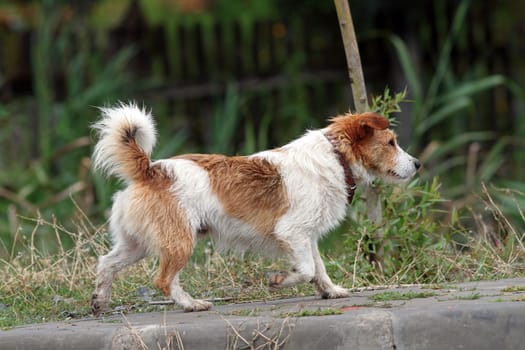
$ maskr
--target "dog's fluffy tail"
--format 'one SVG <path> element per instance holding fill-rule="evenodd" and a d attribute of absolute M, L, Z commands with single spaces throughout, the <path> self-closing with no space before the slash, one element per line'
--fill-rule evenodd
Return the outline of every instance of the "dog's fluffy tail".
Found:
<path fill-rule="evenodd" d="M 149 170 L 151 165 L 150 154 L 156 142 L 156 133 L 155 124 L 150 113 L 140 108 L 134 103 L 126 104 L 122 103 L 114 108 L 99 108 L 103 117 L 91 127 L 98 132 L 99 139 L 95 146 L 93 156 L 93 167 L 104 174 L 116 176 L 128 183 L 146 180 L 150 174 Z"/>

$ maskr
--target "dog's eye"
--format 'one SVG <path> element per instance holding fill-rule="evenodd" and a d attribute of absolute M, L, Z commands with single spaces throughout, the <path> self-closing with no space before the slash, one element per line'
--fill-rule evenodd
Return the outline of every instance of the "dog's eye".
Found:
<path fill-rule="evenodd" d="M 392 139 L 389 141 L 389 145 L 391 146 L 395 146 L 395 142 L 394 139 Z"/>

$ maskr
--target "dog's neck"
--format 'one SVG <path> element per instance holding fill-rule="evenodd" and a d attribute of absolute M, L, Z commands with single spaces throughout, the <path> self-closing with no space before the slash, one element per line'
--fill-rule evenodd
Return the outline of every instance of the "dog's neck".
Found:
<path fill-rule="evenodd" d="M 346 185 L 348 205 L 352 202 L 355 192 L 357 186 L 354 179 L 352 171 L 347 163 L 344 155 L 338 149 L 335 140 L 326 134 L 325 136 L 331 144 L 335 155 L 344 171 L 345 181 Z"/>

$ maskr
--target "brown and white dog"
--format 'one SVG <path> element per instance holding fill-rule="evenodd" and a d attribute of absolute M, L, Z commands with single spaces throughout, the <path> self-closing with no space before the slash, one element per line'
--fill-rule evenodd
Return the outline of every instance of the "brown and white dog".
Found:
<path fill-rule="evenodd" d="M 154 282 L 157 287 L 186 311 L 208 310 L 211 306 L 209 302 L 192 298 L 179 284 L 179 274 L 191 255 L 198 236 L 208 233 L 219 249 L 259 252 L 268 256 L 286 256 L 291 264 L 291 271 L 272 275 L 270 284 L 275 287 L 285 287 L 304 282 L 313 282 L 323 298 L 347 297 L 350 292 L 331 282 L 318 250 L 318 240 L 342 221 L 356 184 L 370 184 L 376 177 L 389 182 L 403 182 L 413 177 L 421 163 L 400 148 L 386 118 L 373 113 L 334 117 L 326 128 L 312 131 L 282 147 L 246 156 L 231 157 L 213 154 L 190 154 L 154 161 L 149 158 L 156 141 L 155 125 L 151 115 L 133 104 L 122 104 L 114 108 L 102 108 L 102 118 L 94 126 L 100 136 L 93 155 L 94 167 L 108 175 L 116 175 L 128 186 L 115 194 L 110 223 L 114 246 L 108 254 L 99 258 L 96 286 L 91 304 L 94 314 L 100 313 L 109 302 L 113 278 L 118 271 L 151 254 L 160 254 L 160 267 Z"/>

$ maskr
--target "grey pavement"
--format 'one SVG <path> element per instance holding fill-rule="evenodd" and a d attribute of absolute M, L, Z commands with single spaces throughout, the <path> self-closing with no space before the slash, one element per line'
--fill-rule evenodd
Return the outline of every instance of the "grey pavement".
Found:
<path fill-rule="evenodd" d="M 467 283 L 437 288 L 417 286 L 358 291 L 348 298 L 332 300 L 310 297 L 216 306 L 209 312 L 185 313 L 173 307 L 171 311 L 123 315 L 24 326 L 0 332 L 0 349 L 34 350 L 45 349 L 224 349 L 455 349 L 525 349 L 525 278 Z M 401 297 L 418 297 L 406 300 L 392 300 Z"/>

